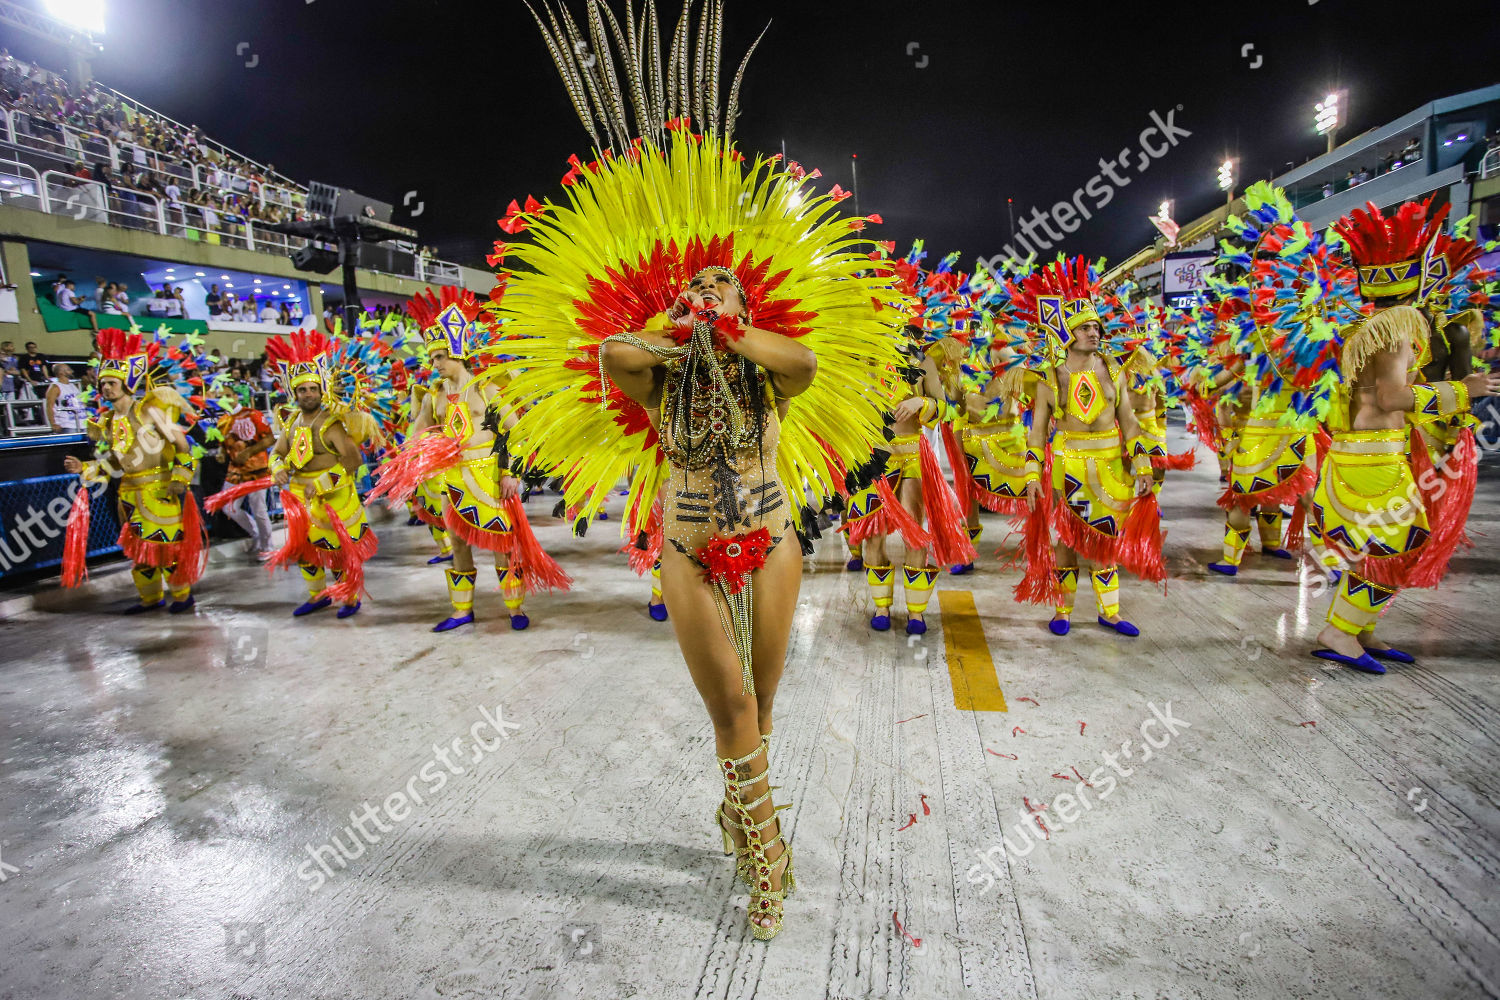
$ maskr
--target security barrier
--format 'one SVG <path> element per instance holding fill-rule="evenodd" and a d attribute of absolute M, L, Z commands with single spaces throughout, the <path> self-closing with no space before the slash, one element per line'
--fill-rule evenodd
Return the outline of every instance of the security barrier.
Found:
<path fill-rule="evenodd" d="M 0 482 L 0 577 L 59 566 L 62 558 L 66 524 L 78 475 L 55 475 Z M 113 485 L 93 494 L 87 554 L 91 557 L 117 552 L 119 530 L 114 489 Z"/>

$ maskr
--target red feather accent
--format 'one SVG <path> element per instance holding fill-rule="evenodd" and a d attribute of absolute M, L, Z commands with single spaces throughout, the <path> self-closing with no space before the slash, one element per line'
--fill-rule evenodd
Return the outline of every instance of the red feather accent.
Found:
<path fill-rule="evenodd" d="M 79 482 L 66 524 L 66 528 L 62 566 L 62 583 L 64 587 L 76 587 L 88 579 L 86 560 L 90 528 L 92 495 L 87 487 Z"/>

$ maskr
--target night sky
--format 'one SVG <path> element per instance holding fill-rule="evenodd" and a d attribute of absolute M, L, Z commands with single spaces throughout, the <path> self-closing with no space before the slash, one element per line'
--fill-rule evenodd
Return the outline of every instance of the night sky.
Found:
<path fill-rule="evenodd" d="M 774 23 L 747 71 L 737 138 L 743 150 L 780 151 L 849 188 L 851 153 L 858 153 L 860 210 L 886 219 L 867 233 L 903 245 L 920 236 L 934 255 L 960 249 L 966 262 L 998 252 L 1010 237 L 1006 200 L 1013 198 L 1016 217 L 1070 198 L 1100 172 L 1099 159 L 1135 148 L 1154 111 L 1191 133 L 1140 171 L 1135 152 L 1111 200 L 1060 245 L 1067 250 L 1119 260 L 1156 235 L 1146 218 L 1167 197 L 1183 222 L 1220 202 L 1214 174 L 1225 155 L 1240 157 L 1243 178 L 1267 177 L 1322 152 L 1323 139 L 1312 132 L 1313 105 L 1331 88 L 1348 88 L 1351 117 L 1344 139 L 1439 97 L 1500 82 L 1500 23 L 1486 3 L 1373 4 L 1339 0 L 1280 0 L 1264 4 L 917 3 L 728 0 L 725 76 L 769 18 Z M 570 152 L 588 158 L 587 140 L 521 0 L 273 0 L 110 0 L 104 53 L 93 63 L 96 78 L 302 180 L 330 181 L 396 204 L 393 221 L 414 227 L 447 258 L 478 265 L 499 231 L 494 223 L 512 198 L 555 196 Z M 6 30 L 13 52 L 38 55 L 35 45 Z M 1473 47 L 1455 55 L 1456 39 Z"/>

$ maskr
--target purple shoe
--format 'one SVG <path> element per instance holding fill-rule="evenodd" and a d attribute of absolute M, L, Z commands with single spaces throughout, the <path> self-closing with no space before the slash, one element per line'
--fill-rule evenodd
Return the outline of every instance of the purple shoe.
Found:
<path fill-rule="evenodd" d="M 1416 660 L 1414 656 L 1396 648 L 1392 647 L 1381 650 L 1366 648 L 1365 653 L 1379 660 L 1386 660 L 1397 663 L 1408 664 L 1415 664 Z"/>
<path fill-rule="evenodd" d="M 1111 622 L 1102 616 L 1098 616 L 1098 624 L 1114 631 L 1123 636 L 1130 637 L 1136 637 L 1140 634 L 1139 629 L 1127 620 L 1121 619 L 1115 622 Z"/>
<path fill-rule="evenodd" d="M 180 614 L 189 611 L 195 607 L 195 598 L 190 594 L 186 599 L 172 602 L 168 608 L 168 613 L 173 614 Z"/>
<path fill-rule="evenodd" d="M 1366 651 L 1356 658 L 1347 656 L 1326 648 L 1320 648 L 1312 651 L 1313 656 L 1348 666 L 1354 669 L 1373 674 L 1386 674 L 1386 668 Z"/>
<path fill-rule="evenodd" d="M 1237 576 L 1238 567 L 1232 564 L 1218 563 L 1211 563 L 1206 566 L 1209 570 L 1231 577 Z"/>
<path fill-rule="evenodd" d="M 529 625 L 529 617 L 521 611 L 510 615 L 510 623 L 513 630 L 525 630 Z"/>
<path fill-rule="evenodd" d="M 152 604 L 137 604 L 130 607 L 121 612 L 122 615 L 129 616 L 137 615 L 162 608 L 166 603 L 164 597 Z"/>
<path fill-rule="evenodd" d="M 970 563 L 955 565 L 949 568 L 950 575 L 966 575 L 974 570 L 974 563 Z"/>
<path fill-rule="evenodd" d="M 434 565 L 448 562 L 452 562 L 454 557 L 451 553 L 447 555 L 440 555 L 430 558 L 427 562 L 428 565 Z"/>
<path fill-rule="evenodd" d="M 927 633 L 927 626 L 924 620 L 908 620 L 905 627 L 906 634 L 911 635 L 921 635 Z"/>
<path fill-rule="evenodd" d="M 293 610 L 292 615 L 298 617 L 304 616 L 331 606 L 332 598 L 325 597 L 314 600 L 310 599 Z"/>
<path fill-rule="evenodd" d="M 1293 558 L 1293 554 L 1284 548 L 1267 548 L 1263 547 L 1260 552 L 1266 556 L 1279 559 L 1285 559 L 1289 560 Z"/>
<path fill-rule="evenodd" d="M 852 572 L 861 571 L 865 568 L 861 557 L 855 556 L 848 560 L 846 564 L 846 570 Z"/>
<path fill-rule="evenodd" d="M 436 633 L 449 631 L 474 622 L 474 616 L 471 612 L 466 614 L 451 616 L 445 619 L 437 625 L 430 630 Z"/>
<path fill-rule="evenodd" d="M 870 618 L 870 625 L 873 630 L 882 632 L 890 630 L 891 624 L 890 619 L 888 614 L 878 613 Z"/>
<path fill-rule="evenodd" d="M 653 620 L 660 622 L 668 620 L 668 612 L 665 604 L 650 604 L 648 607 L 648 613 Z"/>
<path fill-rule="evenodd" d="M 358 613 L 362 605 L 362 601 L 357 601 L 352 605 L 346 605 L 341 607 L 336 614 L 337 619 L 344 619 L 352 616 Z"/>
<path fill-rule="evenodd" d="M 1071 620 L 1066 619 L 1054 619 L 1048 622 L 1049 631 L 1056 636 L 1065 636 L 1069 634 L 1071 627 Z"/>

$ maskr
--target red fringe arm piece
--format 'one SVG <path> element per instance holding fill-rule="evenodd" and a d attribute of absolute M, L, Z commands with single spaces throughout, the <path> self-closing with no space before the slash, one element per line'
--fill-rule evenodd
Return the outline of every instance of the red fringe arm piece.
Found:
<path fill-rule="evenodd" d="M 1166 578 L 1162 549 L 1163 540 L 1160 528 L 1160 513 L 1157 499 L 1153 491 L 1134 499 L 1130 512 L 1125 520 L 1115 547 L 1119 557 L 1119 564 L 1142 579 L 1152 582 L 1163 582 Z"/>
<path fill-rule="evenodd" d="M 1214 414 L 1214 402 L 1195 391 L 1189 390 L 1184 393 L 1193 416 L 1193 423 L 1196 434 L 1203 443 L 1217 453 L 1222 444 L 1222 431 Z"/>
<path fill-rule="evenodd" d="M 284 544 L 267 563 L 268 571 L 285 568 L 291 568 L 303 561 L 316 561 L 316 549 L 310 543 L 308 535 L 309 525 L 309 514 L 300 497 L 283 487 L 280 494 L 286 532 Z"/>
<path fill-rule="evenodd" d="M 965 515 L 959 506 L 959 500 L 942 474 L 935 451 L 924 434 L 919 439 L 919 450 L 923 501 L 929 524 L 934 554 L 939 564 L 953 565 L 970 563 L 977 558 L 977 553 L 966 531 Z"/>
<path fill-rule="evenodd" d="M 182 537 L 177 546 L 177 561 L 168 582 L 173 587 L 191 586 L 200 579 L 206 567 L 208 554 L 208 544 L 207 533 L 200 510 L 195 497 L 190 489 L 182 496 Z"/>
<path fill-rule="evenodd" d="M 857 547 L 870 538 L 878 536 L 887 536 L 899 533 L 907 546 L 916 549 L 925 548 L 932 544 L 932 538 L 898 501 L 886 477 L 882 475 L 875 480 L 873 486 L 882 503 L 879 510 L 856 520 L 846 520 L 844 527 L 850 546 Z"/>
<path fill-rule="evenodd" d="M 66 528 L 62 566 L 62 585 L 69 588 L 81 585 L 88 577 L 86 560 L 90 529 L 92 496 L 87 486 L 80 482 L 71 506 Z"/>
<path fill-rule="evenodd" d="M 971 509 L 979 491 L 970 473 L 964 450 L 950 422 L 943 422 L 941 426 L 941 433 L 946 454 L 953 472 L 953 486 L 961 514 L 966 517 Z"/>
<path fill-rule="evenodd" d="M 1430 588 L 1438 586 L 1446 574 L 1452 556 L 1465 537 L 1464 530 L 1477 483 L 1477 448 L 1472 429 L 1464 428 L 1458 435 L 1441 474 L 1433 468 L 1427 448 L 1415 431 L 1409 446 L 1410 462 L 1428 517 L 1430 535 L 1420 547 L 1401 555 L 1386 557 L 1366 556 L 1355 571 L 1381 586 L 1396 588 Z"/>
<path fill-rule="evenodd" d="M 392 504 L 404 504 L 423 483 L 462 461 L 462 444 L 455 438 L 433 431 L 409 442 L 399 453 L 384 463 L 377 472 L 377 483 L 366 498 L 366 505 L 383 496 Z"/>
<path fill-rule="evenodd" d="M 1026 569 L 1023 577 L 1014 588 L 1013 595 L 1016 602 L 1053 606 L 1059 603 L 1062 595 L 1056 579 L 1057 567 L 1051 534 L 1053 520 L 1052 471 L 1052 452 L 1049 445 L 1046 452 L 1046 465 L 1041 481 L 1040 498 L 1035 508 L 1027 510 L 1023 520 L 1023 550 L 1026 558 Z"/>
<path fill-rule="evenodd" d="M 570 589 L 572 581 L 559 565 L 542 547 L 533 532 L 519 497 L 512 497 L 504 501 L 505 510 L 511 521 L 513 542 L 510 552 L 512 569 L 520 569 L 527 593 L 535 593 L 543 589 L 566 591 Z"/>
<path fill-rule="evenodd" d="M 274 479 L 268 476 L 263 478 L 239 484 L 226 485 L 223 489 L 205 499 L 203 507 L 208 514 L 216 514 L 233 502 L 274 486 Z"/>
<path fill-rule="evenodd" d="M 1151 461 L 1153 468 L 1181 471 L 1194 468 L 1196 464 L 1196 449 L 1180 453 L 1173 453 L 1163 456 L 1152 456 Z"/>
<path fill-rule="evenodd" d="M 364 584 L 364 563 L 378 551 L 378 540 L 373 530 L 367 530 L 358 543 L 353 540 L 342 520 L 330 504 L 324 504 L 324 511 L 339 539 L 339 547 L 333 552 L 318 550 L 326 567 L 340 573 L 341 579 L 325 588 L 318 597 L 328 597 L 340 604 L 349 604 L 367 595 Z"/>

